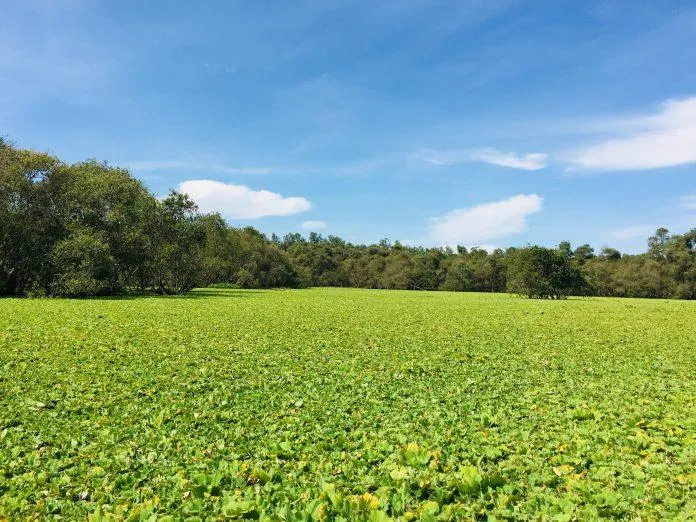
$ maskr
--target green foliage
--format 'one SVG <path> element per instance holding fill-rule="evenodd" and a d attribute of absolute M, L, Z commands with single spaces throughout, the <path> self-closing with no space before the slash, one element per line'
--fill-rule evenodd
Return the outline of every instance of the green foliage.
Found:
<path fill-rule="evenodd" d="M 171 191 L 168 197 L 161 202 L 158 222 L 156 228 L 156 241 L 158 247 L 155 256 L 154 268 L 156 289 L 161 293 L 170 294 L 177 294 L 184 293 L 194 288 L 200 281 L 199 275 L 203 269 L 204 261 L 204 250 L 206 235 L 206 230 L 197 213 L 198 209 L 196 205 L 187 195 Z"/>
<path fill-rule="evenodd" d="M 236 270 L 232 281 L 241 287 L 250 288 L 297 287 L 300 283 L 298 276 L 286 253 L 275 244 L 268 241 L 266 237 L 253 228 L 249 227 L 244 229 L 233 231 L 233 242 L 236 248 Z"/>
<path fill-rule="evenodd" d="M 0 295 L 17 295 L 32 291 L 39 287 L 46 290 L 51 277 L 51 269 L 48 261 L 54 242 L 64 236 L 64 209 L 55 196 L 64 184 L 64 172 L 62 164 L 56 159 L 46 154 L 16 149 L 4 141 L 0 146 Z"/>
<path fill-rule="evenodd" d="M 127 520 L 458 520 L 690 520 L 696 516 L 696 406 L 694 302 L 588 298 L 551 302 L 494 294 L 323 289 L 276 291 L 205 289 L 178 296 L 77 300 L 0 299 L 0 519 Z"/>
<path fill-rule="evenodd" d="M 524 295 L 531 298 L 549 298 L 560 299 L 572 294 L 580 294 L 585 286 L 585 282 L 581 273 L 571 262 L 572 251 L 569 244 L 563 245 L 556 250 L 535 246 L 519 249 L 512 253 L 508 261 L 507 284 L 508 291 Z"/>
<path fill-rule="evenodd" d="M 243 288 L 239 285 L 234 283 L 212 283 L 207 285 L 207 288 L 220 289 L 239 289 Z"/>
<path fill-rule="evenodd" d="M 60 295 L 83 296 L 150 290 L 166 294 L 184 293 L 199 285 L 224 283 L 255 287 L 298 286 L 299 279 L 286 254 L 264 236 L 251 228 L 240 230 L 231 228 L 217 215 L 201 215 L 188 196 L 174 192 L 159 202 L 128 171 L 91 160 L 67 166 L 50 155 L 15 148 L 4 141 L 0 145 L 0 295 Z"/>
<path fill-rule="evenodd" d="M 153 245 L 157 230 L 153 229 L 153 224 L 158 222 L 159 216 L 156 200 L 150 195 L 141 182 L 133 178 L 126 170 L 112 167 L 106 164 L 91 160 L 66 167 L 66 181 L 64 190 L 56 195 L 66 211 L 65 227 L 69 229 L 77 227 L 90 230 L 104 240 L 116 264 L 116 275 L 120 287 L 144 289 L 148 282 L 147 272 L 153 257 Z"/>
<path fill-rule="evenodd" d="M 0 142 L 0 295 L 98 295 L 108 293 L 155 291 L 164 294 L 181 294 L 197 287 L 218 283 L 254 288 L 329 286 L 390 289 L 503 292 L 507 289 L 534 297 L 564 297 L 572 293 L 603 296 L 696 298 L 696 250 L 693 245 L 696 231 L 677 236 L 662 228 L 649 238 L 647 253 L 630 257 L 606 246 L 597 257 L 589 244 L 573 248 L 566 240 L 553 251 L 539 247 L 488 252 L 482 249 L 410 247 L 384 239 L 373 245 L 353 245 L 335 236 L 288 234 L 282 240 L 273 233 L 270 240 L 253 227 L 232 228 L 217 214 L 202 215 L 188 196 L 173 191 L 163 201 L 158 200 L 126 170 L 92 160 L 70 165 L 44 153 L 18 149 L 4 140 Z"/>
<path fill-rule="evenodd" d="M 114 293 L 118 288 L 116 266 L 116 262 L 111 254 L 108 244 L 90 229 L 79 229 L 56 244 L 53 250 L 51 259 L 55 270 L 55 278 L 52 288 L 52 294 L 66 296 L 96 296 Z"/>
<path fill-rule="evenodd" d="M 275 242 L 287 253 L 301 286 L 344 286 L 383 289 L 435 290 L 497 292 L 511 291 L 534 297 L 565 297 L 569 295 L 590 295 L 628 297 L 667 297 L 693 299 L 696 295 L 696 250 L 693 246 L 696 232 L 670 236 L 664 231 L 660 234 L 662 254 L 656 255 L 653 250 L 641 255 L 622 255 L 618 250 L 606 247 L 596 257 L 592 246 L 585 244 L 573 250 L 568 242 L 561 243 L 558 249 L 511 249 L 489 253 L 482 249 L 458 247 L 456 252 L 451 249 L 406 247 L 397 242 L 392 246 L 386 239 L 375 245 L 353 245 L 333 236 L 326 238 L 314 233 L 310 242 L 298 234 L 290 234 Z M 248 276 L 249 286 L 258 285 L 254 279 Z"/>

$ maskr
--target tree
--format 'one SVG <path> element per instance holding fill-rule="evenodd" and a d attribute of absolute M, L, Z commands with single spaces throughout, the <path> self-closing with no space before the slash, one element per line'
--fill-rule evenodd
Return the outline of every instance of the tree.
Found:
<path fill-rule="evenodd" d="M 61 201 L 62 185 L 65 178 L 64 166 L 58 159 L 47 154 L 17 149 L 3 139 L 0 143 L 0 294 L 18 295 L 38 289 L 47 291 L 52 275 L 50 255 L 55 243 L 65 236 L 65 208 Z"/>
<path fill-rule="evenodd" d="M 230 231 L 234 235 L 235 248 L 237 249 L 235 279 L 235 283 L 242 287 L 253 288 L 294 287 L 300 286 L 300 279 L 286 253 L 257 230 L 252 227 L 247 227 L 243 229 Z"/>
<path fill-rule="evenodd" d="M 578 269 L 573 266 L 565 253 L 557 249 L 553 250 L 537 246 L 531 246 L 516 251 L 509 261 L 508 266 L 508 290 L 512 292 L 522 294 L 532 298 L 551 298 L 555 299 L 564 298 L 574 292 L 580 292 L 585 284 L 584 279 Z"/>
<path fill-rule="evenodd" d="M 620 252 L 615 249 L 606 246 L 602 248 L 600 256 L 605 260 L 614 261 L 620 260 L 622 256 Z"/>
<path fill-rule="evenodd" d="M 570 242 L 566 241 L 562 241 L 558 246 L 557 250 L 565 256 L 565 257 L 570 258 L 573 256 L 573 253 Z"/>
<path fill-rule="evenodd" d="M 576 262 L 580 265 L 584 264 L 588 260 L 594 258 L 594 249 L 588 244 L 583 244 L 585 245 L 578 246 L 573 253 L 573 257 Z"/>
<path fill-rule="evenodd" d="M 201 278 L 203 266 L 204 252 L 205 228 L 200 219 L 197 206 L 187 195 L 172 190 L 167 197 L 160 204 L 156 225 L 155 282 L 157 291 L 167 294 L 177 294 L 186 292 L 194 288 Z"/>
<path fill-rule="evenodd" d="M 673 296 L 682 299 L 696 299 L 696 227 L 685 234 L 672 236 L 665 249 L 666 256 L 669 263 L 670 270 L 669 279 L 674 280 Z"/>
<path fill-rule="evenodd" d="M 656 230 L 655 234 L 649 237 L 648 240 L 649 254 L 653 257 L 659 259 L 664 259 L 665 255 L 665 247 L 670 238 L 668 229 L 661 227 Z"/>
<path fill-rule="evenodd" d="M 482 249 L 414 247 L 384 239 L 373 245 L 352 244 L 336 236 L 311 233 L 308 239 L 297 233 L 268 237 L 252 227 L 233 228 L 218 214 L 202 215 L 190 197 L 173 191 L 163 200 L 158 200 L 126 170 L 93 160 L 67 164 L 48 154 L 18 148 L 0 138 L 0 295 L 97 295 L 136 291 L 155 291 L 161 293 L 183 293 L 198 285 L 221 283 L 250 287 L 343 286 L 357 287 L 498 292 L 508 290 L 535 297 L 564 297 L 572 293 L 613 296 L 696 298 L 696 228 L 680 236 L 660 227 L 648 241 L 648 252 L 629 256 L 607 246 L 596 257 L 589 243 L 573 249 L 566 240 L 556 248 L 531 247 L 488 252 Z"/>
<path fill-rule="evenodd" d="M 235 274 L 238 269 L 239 259 L 239 250 L 236 239 L 223 219 L 219 214 L 208 214 L 200 217 L 200 225 L 203 229 L 204 241 L 202 256 L 202 265 L 199 283 L 203 285 L 208 285 L 216 283 L 235 283 Z"/>
<path fill-rule="evenodd" d="M 63 204 L 69 213 L 69 227 L 88 227 L 108 245 L 109 252 L 115 261 L 119 287 L 142 290 L 150 284 L 150 273 L 154 257 L 152 241 L 155 233 L 151 225 L 157 221 L 157 202 L 148 192 L 142 183 L 131 176 L 127 170 L 114 167 L 92 160 L 68 166 L 68 179 L 64 185 Z"/>
<path fill-rule="evenodd" d="M 455 291 L 471 291 L 473 287 L 473 281 L 474 277 L 473 272 L 466 260 L 461 258 L 459 259 L 452 260 L 447 269 L 446 276 L 442 287 L 444 290 Z"/>

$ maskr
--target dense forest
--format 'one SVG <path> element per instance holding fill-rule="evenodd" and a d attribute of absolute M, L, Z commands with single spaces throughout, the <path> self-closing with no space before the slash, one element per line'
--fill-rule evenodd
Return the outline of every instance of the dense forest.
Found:
<path fill-rule="evenodd" d="M 597 253 L 588 244 L 574 248 L 566 241 L 553 248 L 531 246 L 488 252 L 482 249 L 410 247 L 384 240 L 372 245 L 353 245 L 335 236 L 289 234 L 269 238 L 252 227 L 232 228 L 218 214 L 201 214 L 189 196 L 171 191 L 167 197 L 159 200 L 126 170 L 92 160 L 70 165 L 49 154 L 20 149 L 0 138 L 0 295 L 59 296 L 92 296 L 132 292 L 183 293 L 197 286 L 228 285 L 250 288 L 333 286 L 393 289 L 513 292 L 535 297 L 561 298 L 571 294 L 600 296 L 696 298 L 696 229 L 676 236 L 661 228 L 649 239 L 646 253 L 631 256 L 607 247 Z"/>

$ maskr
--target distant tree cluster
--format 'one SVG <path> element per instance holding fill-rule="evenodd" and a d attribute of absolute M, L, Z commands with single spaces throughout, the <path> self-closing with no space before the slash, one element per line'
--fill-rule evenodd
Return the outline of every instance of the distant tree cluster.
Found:
<path fill-rule="evenodd" d="M 573 249 L 567 241 L 552 249 L 534 246 L 488 252 L 482 249 L 409 247 L 384 240 L 374 245 L 353 245 L 335 236 L 289 234 L 281 239 L 274 234 L 270 239 L 253 228 L 230 228 L 218 214 L 202 214 L 186 195 L 173 191 L 160 201 L 126 170 L 92 160 L 69 165 L 48 154 L 19 149 L 0 139 L 0 295 L 90 296 L 149 291 L 166 294 L 183 293 L 197 286 L 228 285 L 250 288 L 330 286 L 391 289 L 512 292 L 535 298 L 562 298 L 575 295 L 696 299 L 696 229 L 678 236 L 660 228 L 649 240 L 647 253 L 627 256 L 607 246 L 598 254 L 587 244 Z"/>
<path fill-rule="evenodd" d="M 343 286 L 369 288 L 495 292 L 513 292 L 535 298 L 564 298 L 570 295 L 696 299 L 696 229 L 682 235 L 670 235 L 666 229 L 660 229 L 649 240 L 650 247 L 646 253 L 635 255 L 622 254 L 615 249 L 606 247 L 598 254 L 587 244 L 579 246 L 573 250 L 568 242 L 563 242 L 556 248 L 533 247 L 497 249 L 490 253 L 482 249 L 409 247 L 383 240 L 377 245 L 352 245 L 335 236 L 322 237 L 313 232 L 307 240 L 298 234 L 290 234 L 281 239 L 274 237 L 273 241 L 286 252 L 303 286 Z"/>

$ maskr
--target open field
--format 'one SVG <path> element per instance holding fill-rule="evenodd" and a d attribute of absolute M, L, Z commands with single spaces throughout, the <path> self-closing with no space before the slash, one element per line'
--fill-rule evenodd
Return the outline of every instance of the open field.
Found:
<path fill-rule="evenodd" d="M 696 518 L 696 302 L 572 298 L 562 302 L 527 300 L 506 295 L 315 289 L 289 291 L 202 290 L 185 297 L 71 300 L 0 300 L 0 519 L 62 515 L 64 519 L 156 516 L 290 520 L 460 520 L 492 515 L 500 519 L 526 519 L 544 512 L 552 520 L 604 518 Z"/>

